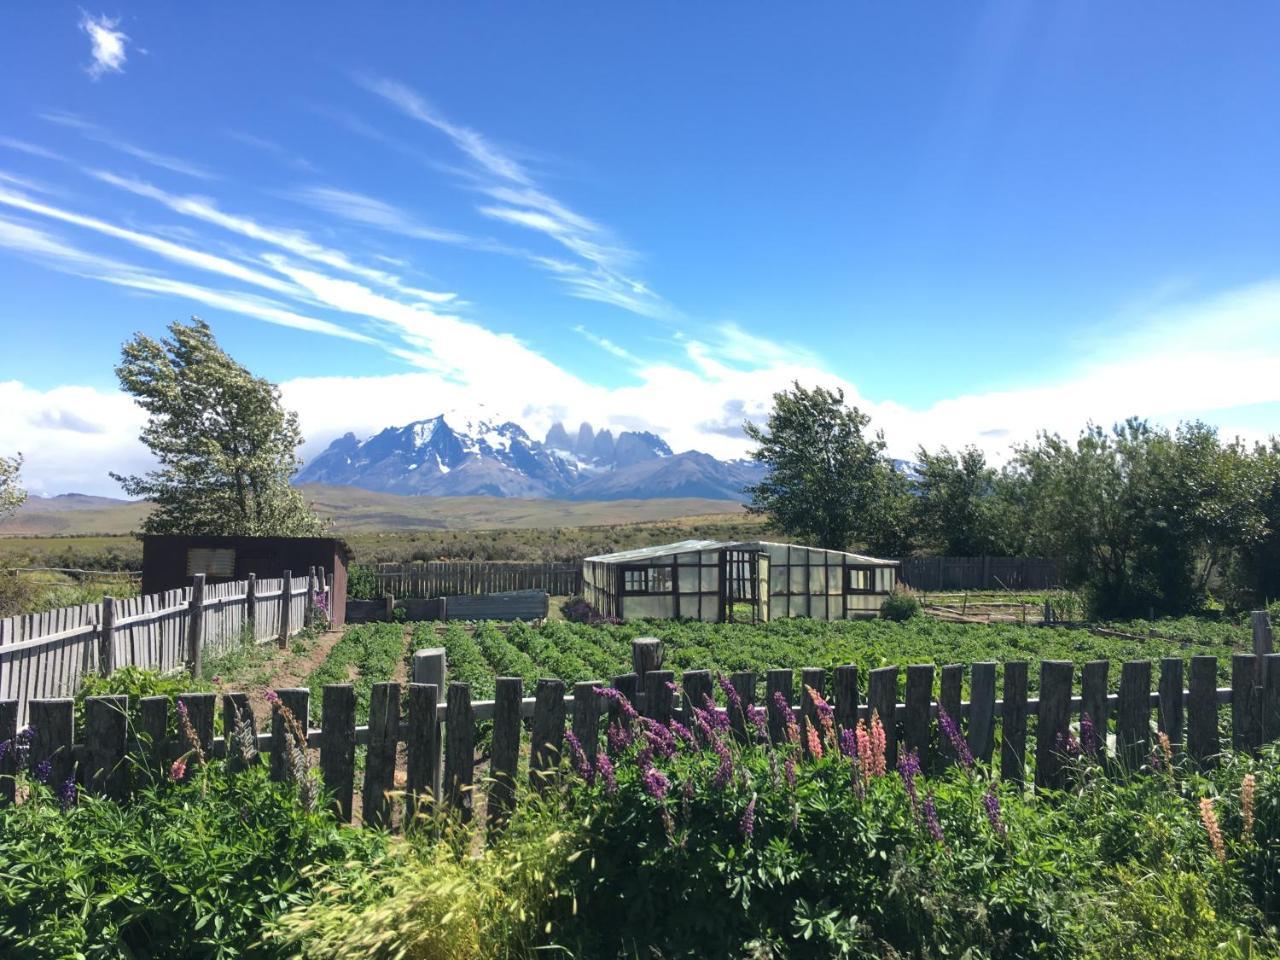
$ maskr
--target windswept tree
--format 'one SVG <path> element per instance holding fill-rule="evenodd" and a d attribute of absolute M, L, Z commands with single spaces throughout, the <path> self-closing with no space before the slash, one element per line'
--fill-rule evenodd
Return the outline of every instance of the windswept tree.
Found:
<path fill-rule="evenodd" d="M 805 542 L 828 549 L 846 549 L 853 543 L 864 543 L 882 549 L 895 541 L 885 532 L 902 520 L 901 500 L 896 499 L 891 466 L 882 455 L 885 445 L 882 434 L 867 435 L 870 417 L 845 403 L 843 390 L 830 391 L 818 386 L 808 390 L 796 382 L 790 390 L 775 393 L 773 408 L 764 427 L 748 421 L 743 426 L 748 437 L 758 445 L 751 457 L 768 468 L 764 479 L 747 489 L 750 512 L 766 515 L 775 527 Z"/>
<path fill-rule="evenodd" d="M 1000 515 L 1009 506 L 999 495 L 1000 474 L 987 463 L 984 453 L 976 447 L 967 447 L 957 453 L 944 446 L 932 454 L 922 447 L 917 452 L 918 478 L 915 483 L 914 516 L 920 538 L 945 554 L 955 556 L 979 556 L 1003 552 Z"/>
<path fill-rule="evenodd" d="M 13 512 L 25 502 L 27 493 L 20 485 L 19 478 L 23 461 L 23 456 L 19 453 L 12 457 L 0 457 L 0 520 Z"/>
<path fill-rule="evenodd" d="M 148 499 L 156 506 L 143 525 L 147 533 L 302 536 L 319 534 L 324 527 L 289 480 L 301 463 L 296 452 L 302 440 L 295 413 L 282 408 L 278 387 L 253 375 L 220 348 L 206 322 L 195 317 L 190 324 L 176 322 L 169 327 L 170 338 L 157 341 L 140 333 L 124 344 L 116 373 L 122 386 L 150 416 L 140 438 L 151 449 L 160 467 L 144 476 L 113 476 L 130 496 Z"/>

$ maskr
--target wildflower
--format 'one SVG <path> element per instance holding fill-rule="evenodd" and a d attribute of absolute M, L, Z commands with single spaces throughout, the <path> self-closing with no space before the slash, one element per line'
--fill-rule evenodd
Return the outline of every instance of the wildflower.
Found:
<path fill-rule="evenodd" d="M 595 766 L 604 785 L 606 795 L 612 796 L 617 793 L 616 774 L 612 763 L 607 754 L 601 752 L 596 755 Z"/>
<path fill-rule="evenodd" d="M 857 735 L 855 730 L 850 728 L 845 728 L 841 730 L 840 739 L 840 745 L 841 753 L 850 758 L 856 760 L 858 756 L 858 752 Z"/>
<path fill-rule="evenodd" d="M 657 800 L 662 800 L 666 797 L 670 784 L 668 779 L 663 773 L 649 764 L 642 773 L 642 784 L 645 792 Z"/>
<path fill-rule="evenodd" d="M 694 706 L 693 711 L 695 726 L 701 739 L 704 744 L 710 743 L 715 736 L 712 719 L 706 710 Z"/>
<path fill-rule="evenodd" d="M 177 710 L 183 735 L 187 742 L 190 750 L 199 764 L 203 765 L 207 760 L 199 737 L 192 724 L 187 706 L 184 701 L 180 700 L 177 703 Z M 276 700 L 277 708 L 281 710 L 287 721 L 292 719 L 292 714 Z"/>
<path fill-rule="evenodd" d="M 908 795 L 913 816 L 917 821 L 919 820 L 918 797 L 915 779 L 922 772 L 917 753 L 914 749 L 899 756 L 898 771 Z"/>
<path fill-rule="evenodd" d="M 870 732 L 870 746 L 869 765 L 871 769 L 871 774 L 878 777 L 886 775 L 886 753 L 887 745 L 885 731 L 877 710 L 873 711 Z"/>
<path fill-rule="evenodd" d="M 1211 798 L 1205 797 L 1200 800 L 1200 816 L 1209 838 L 1211 846 L 1217 859 L 1222 863 L 1226 863 L 1226 855 L 1225 846 L 1216 812 Z"/>
<path fill-rule="evenodd" d="M 58 791 L 58 797 L 60 802 L 61 808 L 64 812 L 70 809 L 77 802 L 78 796 L 78 790 L 74 775 L 66 779 Z"/>
<path fill-rule="evenodd" d="M 742 835 L 749 840 L 754 834 L 755 824 L 756 796 L 753 794 L 744 811 L 739 825 Z"/>
<path fill-rule="evenodd" d="M 674 756 L 677 746 L 675 738 L 670 730 L 665 726 L 650 718 L 641 718 L 642 732 L 650 748 L 660 757 L 667 758 Z"/>
<path fill-rule="evenodd" d="M 720 737 L 715 737 L 712 742 L 712 746 L 719 757 L 720 763 L 714 778 L 713 785 L 716 789 L 722 789 L 729 784 L 733 771 L 733 762 L 729 749 Z"/>
<path fill-rule="evenodd" d="M 591 785 L 594 780 L 594 771 L 578 737 L 571 729 L 565 732 L 565 738 L 570 748 L 571 761 L 584 781 Z"/>
<path fill-rule="evenodd" d="M 46 759 L 37 764 L 34 772 L 36 780 L 42 784 L 48 784 L 52 773 L 52 764 L 51 760 Z"/>
<path fill-rule="evenodd" d="M 616 755 L 622 752 L 631 745 L 633 738 L 629 729 L 617 723 L 608 725 L 606 736 L 610 752 Z"/>
<path fill-rule="evenodd" d="M 823 748 L 817 733 L 817 729 L 813 724 L 810 719 L 805 717 L 805 727 L 807 738 L 807 745 L 810 755 L 815 759 L 821 759 L 823 755 Z"/>
<path fill-rule="evenodd" d="M 671 681 L 665 681 L 664 684 L 667 689 L 674 695 L 678 693 L 677 687 L 675 683 Z"/>
<path fill-rule="evenodd" d="M 176 704 L 176 708 L 180 719 L 185 720 L 189 719 L 188 708 L 184 700 L 178 700 Z"/>
<path fill-rule="evenodd" d="M 623 716 L 630 721 L 637 719 L 638 714 L 627 697 L 615 688 L 605 687 L 597 687 L 595 691 L 597 695 L 602 697 L 617 707 Z"/>
<path fill-rule="evenodd" d="M 210 680 L 215 684 L 221 684 L 223 677 L 222 679 L 221 675 L 215 674 Z"/>
<path fill-rule="evenodd" d="M 726 698 L 726 702 L 729 707 L 738 714 L 742 713 L 743 707 L 741 696 L 728 678 L 721 674 L 717 674 L 717 681 Z"/>
<path fill-rule="evenodd" d="M 860 718 L 857 725 L 855 733 L 856 748 L 855 752 L 857 757 L 864 763 L 864 776 L 869 777 L 871 773 L 869 762 L 872 756 L 872 747 L 871 738 L 866 721 Z"/>
<path fill-rule="evenodd" d="M 935 841 L 939 843 L 945 843 L 945 838 L 937 814 L 934 794 L 931 789 L 927 794 L 923 805 L 924 819 L 929 832 Z"/>
<path fill-rule="evenodd" d="M 748 718 L 754 726 L 757 737 L 761 743 L 767 743 L 769 739 L 767 721 L 767 713 L 765 709 L 755 705 L 748 706 Z"/>
<path fill-rule="evenodd" d="M 281 705 L 281 700 L 278 694 L 275 690 L 268 690 L 265 695 L 266 699 L 273 707 Z"/>
<path fill-rule="evenodd" d="M 959 763 L 965 768 L 970 768 L 973 764 L 973 757 L 968 745 L 963 736 L 955 719 L 950 716 L 940 702 L 938 708 L 938 721 L 941 729 L 949 741 Z"/>
<path fill-rule="evenodd" d="M 668 722 L 668 727 L 670 731 L 678 740 L 683 742 L 690 746 L 695 746 L 696 742 L 692 731 L 686 726 L 677 720 L 673 719 Z"/>
<path fill-rule="evenodd" d="M 794 792 L 796 788 L 796 781 L 795 762 L 793 756 L 788 756 L 785 762 L 784 770 L 786 782 L 790 791 Z"/>
<path fill-rule="evenodd" d="M 1057 752 L 1070 758 L 1077 759 L 1081 756 L 1081 745 L 1073 733 L 1067 731 L 1065 732 L 1059 732 L 1055 741 Z"/>
<path fill-rule="evenodd" d="M 730 725 L 728 715 L 719 711 L 710 695 L 704 694 L 704 706 L 708 721 L 711 727 L 718 731 L 723 731 L 728 729 Z"/>
<path fill-rule="evenodd" d="M 1173 766 L 1173 750 L 1168 733 L 1161 730 L 1158 734 L 1158 740 L 1159 748 L 1163 758 L 1165 766 L 1172 772 Z"/>
<path fill-rule="evenodd" d="M 1254 803 L 1256 784 L 1254 773 L 1244 774 L 1241 785 L 1241 813 L 1243 824 L 1243 833 L 1246 837 L 1252 833 L 1254 822 Z"/>
<path fill-rule="evenodd" d="M 176 760 L 171 764 L 170 771 L 170 778 L 176 782 L 180 782 L 185 779 L 187 768 L 186 759 L 183 757 Z"/>
<path fill-rule="evenodd" d="M 995 791 L 994 785 L 989 785 L 983 799 L 984 806 L 989 823 L 997 835 L 1003 840 L 1007 835 L 1007 829 L 1002 819 L 999 798 Z"/>
<path fill-rule="evenodd" d="M 1093 720 L 1088 712 L 1084 712 L 1081 717 L 1080 726 L 1080 740 L 1083 751 L 1091 756 L 1096 756 L 1099 748 L 1099 741 Z"/>
<path fill-rule="evenodd" d="M 814 706 L 816 715 L 823 730 L 823 739 L 829 745 L 834 746 L 835 742 L 834 723 L 834 709 L 818 690 L 807 684 L 805 688 Z"/>

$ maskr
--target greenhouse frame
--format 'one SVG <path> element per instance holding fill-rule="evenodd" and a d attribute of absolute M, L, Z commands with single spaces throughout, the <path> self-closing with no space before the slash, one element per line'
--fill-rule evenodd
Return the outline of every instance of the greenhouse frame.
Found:
<path fill-rule="evenodd" d="M 689 540 L 585 558 L 583 562 L 583 598 L 602 614 L 620 619 L 685 618 L 714 622 L 760 622 L 783 617 L 805 617 L 828 620 L 875 617 L 896 584 L 898 561 L 798 545 L 760 541 Z"/>

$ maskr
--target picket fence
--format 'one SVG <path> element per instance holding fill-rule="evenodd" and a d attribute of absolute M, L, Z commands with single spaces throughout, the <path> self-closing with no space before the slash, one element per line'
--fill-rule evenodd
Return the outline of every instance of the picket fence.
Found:
<path fill-rule="evenodd" d="M 381 563 L 372 569 L 377 585 L 378 597 L 388 593 L 398 598 L 430 598 L 475 594 L 487 594 L 525 590 L 541 590 L 553 596 L 573 596 L 581 593 L 582 575 L 580 564 L 524 562 L 456 561 L 427 561 L 407 563 Z"/>
<path fill-rule="evenodd" d="M 954 759 L 949 741 L 935 732 L 940 708 L 956 719 L 974 756 L 993 765 L 1006 780 L 1022 783 L 1030 766 L 1037 786 L 1055 786 L 1063 782 L 1064 748 L 1074 717 L 1089 716 L 1100 735 L 1095 750 L 1113 756 L 1116 771 L 1136 771 L 1152 752 L 1152 714 L 1179 754 L 1207 765 L 1223 750 L 1218 710 L 1230 705 L 1230 745 L 1246 752 L 1280 736 L 1280 654 L 1235 654 L 1229 687 L 1216 687 L 1218 664 L 1213 656 L 1192 657 L 1185 687 L 1182 658 L 1159 660 L 1157 689 L 1152 691 L 1152 661 L 1123 662 L 1117 694 L 1109 693 L 1107 660 L 1083 664 L 1079 696 L 1072 693 L 1076 669 L 1070 661 L 1041 661 L 1038 696 L 1028 696 L 1028 662 L 1004 663 L 1002 696 L 996 697 L 997 663 L 907 666 L 887 666 L 869 671 L 862 700 L 857 666 L 800 670 L 782 669 L 765 671 L 761 701 L 759 676 L 747 670 L 727 678 L 746 706 L 759 702 L 766 708 L 770 737 L 776 742 L 786 737 L 786 717 L 776 706 L 775 693 L 799 710 L 802 723 L 819 723 L 813 689 L 834 705 L 835 722 L 843 729 L 871 716 L 885 718 L 886 757 L 892 767 L 900 749 L 917 750 L 925 769 Z M 622 720 L 618 706 L 595 693 L 604 683 L 539 679 L 533 698 L 526 698 L 521 678 L 497 678 L 495 700 L 472 702 L 470 684 L 446 681 L 445 651 L 438 648 L 416 652 L 403 716 L 400 684 L 373 685 L 368 725 L 355 724 L 355 690 L 349 683 L 324 686 L 320 728 L 307 730 L 307 747 L 318 748 L 319 772 L 339 817 L 352 819 L 357 745 L 366 746 L 361 815 L 367 824 L 391 827 L 439 799 L 467 821 L 482 788 L 488 823 L 502 822 L 512 808 L 528 719 L 528 776 L 536 789 L 558 776 L 567 725 L 592 757 L 601 747 L 602 726 Z M 170 703 L 164 696 L 141 700 L 139 730 L 129 729 L 124 696 L 86 699 L 86 729 L 77 745 L 71 699 L 33 700 L 29 763 L 51 762 L 51 783 L 76 775 L 88 789 L 125 798 L 129 790 L 126 755 L 136 749 L 153 769 L 161 769 L 189 747 L 166 739 Z M 663 723 L 715 695 L 711 671 L 686 669 L 677 688 L 673 672 L 661 669 L 661 641 L 642 637 L 633 642 L 633 671 L 611 681 L 645 715 Z M 232 739 L 238 717 L 269 722 L 269 731 L 255 734 L 276 780 L 294 776 L 289 757 L 290 732 L 279 708 L 268 718 L 254 718 L 244 693 L 223 695 L 225 739 L 214 741 L 216 694 L 192 693 L 179 696 L 205 754 L 236 756 Z M 492 722 L 488 776 L 476 784 L 476 731 L 480 721 Z M 310 711 L 307 688 L 278 689 L 279 701 L 305 724 Z M 0 700 L 0 741 L 15 737 L 17 703 Z M 0 759 L 0 792 L 14 799 L 15 750 Z M 748 738 L 752 726 L 740 710 L 728 715 L 736 737 Z M 399 744 L 407 744 L 403 791 L 397 789 L 397 756 Z M 970 699 L 960 699 L 967 669 Z"/>
<path fill-rule="evenodd" d="M 312 576 L 290 577 L 286 602 L 283 577 L 205 584 L 203 575 L 196 575 L 190 587 L 130 598 L 105 598 L 104 602 L 0 619 L 0 697 L 16 701 L 18 722 L 26 722 L 29 703 L 37 699 L 75 695 L 85 675 L 107 675 L 125 665 L 168 672 L 190 669 L 198 676 L 201 658 L 221 655 L 240 643 L 249 624 L 256 642 L 291 636 L 304 628 L 309 608 L 308 593 L 328 591 Z"/>

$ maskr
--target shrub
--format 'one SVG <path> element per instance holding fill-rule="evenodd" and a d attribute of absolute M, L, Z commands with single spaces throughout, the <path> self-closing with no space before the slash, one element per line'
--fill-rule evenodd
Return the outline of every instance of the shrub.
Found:
<path fill-rule="evenodd" d="M 907 587 L 898 587 L 885 599 L 881 606 L 881 616 L 885 619 L 895 621 L 905 621 L 917 616 L 921 613 L 921 604 L 916 594 Z"/>
<path fill-rule="evenodd" d="M 603 615 L 582 597 L 576 596 L 569 598 L 561 604 L 560 610 L 563 617 L 566 621 L 594 625 L 616 625 L 623 622 L 615 617 Z"/>
<path fill-rule="evenodd" d="M 130 723 L 136 730 L 139 722 L 142 697 L 167 696 L 172 704 L 179 694 L 212 690 L 212 685 L 202 680 L 194 680 L 187 674 L 164 674 L 159 671 L 129 666 L 118 668 L 108 677 L 88 673 L 82 677 L 80 688 L 75 697 L 75 729 L 84 729 L 84 702 L 87 697 L 111 695 L 127 695 L 129 699 Z M 170 710 L 169 723 L 169 735 L 177 735 L 176 714 Z M 220 723 L 220 711 L 215 711 L 215 718 Z"/>
<path fill-rule="evenodd" d="M 353 563 L 347 569 L 347 597 L 354 599 L 362 599 L 367 600 L 378 599 L 379 595 L 378 583 L 373 567 L 365 564 Z"/>

